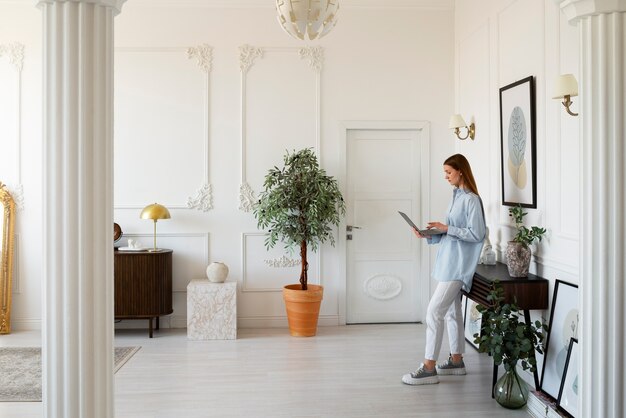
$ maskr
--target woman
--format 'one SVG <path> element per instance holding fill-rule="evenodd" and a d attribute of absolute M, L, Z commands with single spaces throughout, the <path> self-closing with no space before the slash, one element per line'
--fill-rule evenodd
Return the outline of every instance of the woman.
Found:
<path fill-rule="evenodd" d="M 421 238 L 426 238 L 429 244 L 440 244 L 432 274 L 433 278 L 439 282 L 431 299 L 427 310 L 426 321 L 427 328 L 426 335 L 425 359 L 416 372 L 405 374 L 402 378 L 403 383 L 411 385 L 434 384 L 439 383 L 438 375 L 466 375 L 463 357 L 465 343 L 463 321 L 461 309 L 461 289 L 469 292 L 481 251 L 486 229 L 483 207 L 469 163 L 463 155 L 455 154 L 447 159 L 443 166 L 446 180 L 454 187 L 452 201 L 448 209 L 445 224 L 438 222 L 428 222 L 427 229 L 436 228 L 444 232 L 443 234 L 425 236 L 414 230 L 415 235 Z M 451 354 L 446 362 L 436 365 L 443 337 L 444 319 L 447 325 Z"/>

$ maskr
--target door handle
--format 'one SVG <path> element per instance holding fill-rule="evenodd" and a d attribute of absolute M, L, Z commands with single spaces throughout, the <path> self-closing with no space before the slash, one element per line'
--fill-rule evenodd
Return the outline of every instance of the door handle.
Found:
<path fill-rule="evenodd" d="M 348 232 L 352 232 L 353 229 L 362 229 L 361 227 L 357 226 L 347 225 L 346 227 L 346 231 Z"/>

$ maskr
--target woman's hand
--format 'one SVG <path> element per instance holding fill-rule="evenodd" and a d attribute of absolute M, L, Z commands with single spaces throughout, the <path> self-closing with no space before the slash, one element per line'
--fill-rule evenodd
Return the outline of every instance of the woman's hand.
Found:
<path fill-rule="evenodd" d="M 447 233 L 448 229 L 448 226 L 442 223 L 438 222 L 430 222 L 428 223 L 427 224 L 427 229 L 430 229 L 435 228 L 442 231 Z"/>
<path fill-rule="evenodd" d="M 417 229 L 413 228 L 413 231 L 415 235 L 419 238 L 427 238 L 427 237 L 421 234 Z"/>

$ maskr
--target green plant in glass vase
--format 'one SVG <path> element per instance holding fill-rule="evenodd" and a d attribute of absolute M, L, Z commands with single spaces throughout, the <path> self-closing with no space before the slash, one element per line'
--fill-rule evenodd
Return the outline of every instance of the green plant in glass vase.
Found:
<path fill-rule="evenodd" d="M 504 290 L 497 279 L 487 297 L 492 306 L 478 305 L 477 309 L 481 314 L 481 332 L 474 335 L 474 343 L 478 345 L 479 352 L 485 352 L 492 356 L 495 365 L 504 364 L 505 374 L 499 379 L 494 388 L 494 396 L 500 405 L 512 409 L 520 408 L 526 404 L 528 397 L 528 384 L 517 374 L 516 367 L 519 362 L 524 370 L 536 371 L 537 364 L 535 356 L 535 351 L 543 354 L 544 331 L 548 331 L 548 326 L 543 322 L 538 320 L 533 323 L 526 324 L 523 314 L 515 302 L 509 303 L 504 303 Z"/>
<path fill-rule="evenodd" d="M 527 227 L 523 224 L 523 219 L 527 214 L 520 205 L 509 208 L 509 216 L 512 217 L 515 224 L 516 233 L 512 241 L 509 241 L 506 250 L 507 265 L 510 277 L 527 277 L 531 258 L 531 251 L 529 246 L 535 241 L 541 241 L 543 236 L 546 232 L 546 229 L 535 226 Z"/>

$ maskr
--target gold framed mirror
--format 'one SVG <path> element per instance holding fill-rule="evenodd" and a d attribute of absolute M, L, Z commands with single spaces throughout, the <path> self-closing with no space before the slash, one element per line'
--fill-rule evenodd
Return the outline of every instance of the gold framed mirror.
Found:
<path fill-rule="evenodd" d="M 0 182 L 0 205 L 2 209 L 3 219 L 2 225 L 0 231 L 1 240 L 0 253 L 0 334 L 6 334 L 10 333 L 11 327 L 10 317 L 11 309 L 12 284 L 13 262 L 14 238 L 15 207 L 15 203 L 5 184 Z"/>

